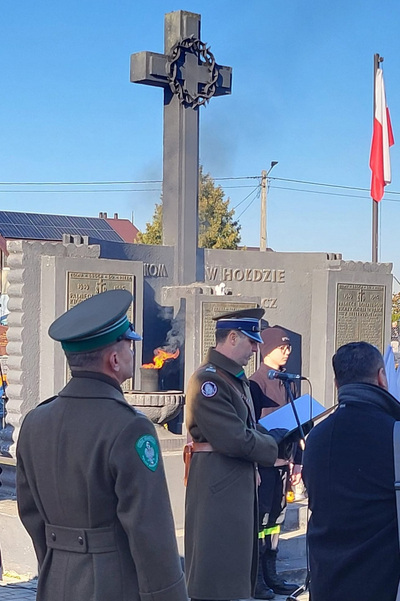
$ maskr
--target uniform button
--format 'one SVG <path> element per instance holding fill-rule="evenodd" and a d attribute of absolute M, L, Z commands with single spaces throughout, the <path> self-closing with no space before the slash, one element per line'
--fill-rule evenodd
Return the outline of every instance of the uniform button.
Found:
<path fill-rule="evenodd" d="M 84 541 L 82 536 L 79 536 L 78 539 L 79 544 L 82 545 L 83 545 Z"/>
<path fill-rule="evenodd" d="M 53 531 L 51 534 L 51 539 L 54 541 L 56 541 L 56 535 Z"/>

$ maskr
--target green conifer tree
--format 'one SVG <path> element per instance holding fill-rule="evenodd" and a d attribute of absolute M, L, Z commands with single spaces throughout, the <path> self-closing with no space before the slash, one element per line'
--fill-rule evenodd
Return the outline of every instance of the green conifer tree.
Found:
<path fill-rule="evenodd" d="M 225 195 L 220 185 L 216 186 L 211 176 L 203 173 L 202 167 L 200 167 L 199 178 L 199 233 L 198 246 L 204 248 L 237 249 L 240 242 L 240 224 L 234 220 L 234 209 L 229 209 L 230 198 L 224 199 Z M 138 234 L 137 239 L 138 243 L 158 245 L 162 243 L 162 202 L 156 205 L 152 222 L 147 222 L 145 232 Z"/>

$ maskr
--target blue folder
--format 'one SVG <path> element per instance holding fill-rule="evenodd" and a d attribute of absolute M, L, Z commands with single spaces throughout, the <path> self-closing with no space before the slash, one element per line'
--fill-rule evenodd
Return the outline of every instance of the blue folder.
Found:
<path fill-rule="evenodd" d="M 266 416 L 260 419 L 259 423 L 268 430 L 276 428 L 284 428 L 288 430 L 287 436 L 292 435 L 298 427 L 298 425 L 290 402 Z M 331 412 L 332 408 L 327 409 L 307 393 L 297 398 L 294 402 L 298 415 L 300 423 L 303 427 L 308 426 L 305 430 L 309 431 L 314 419 L 325 413 Z"/>

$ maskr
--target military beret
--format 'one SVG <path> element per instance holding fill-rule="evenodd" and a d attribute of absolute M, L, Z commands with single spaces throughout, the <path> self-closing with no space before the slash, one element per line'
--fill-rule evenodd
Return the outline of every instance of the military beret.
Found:
<path fill-rule="evenodd" d="M 260 308 L 252 308 L 248 309 L 245 309 L 220 315 L 213 318 L 216 322 L 216 330 L 221 329 L 238 330 L 256 342 L 261 343 L 262 341 L 260 334 L 260 320 L 264 313 L 264 309 Z"/>
<path fill-rule="evenodd" d="M 126 290 L 110 290 L 103 293 L 97 294 L 76 305 L 62 315 L 51 324 L 48 333 L 51 338 L 60 342 L 64 350 L 68 352 L 88 352 L 101 348 L 118 341 L 125 339 L 137 341 L 142 337 L 136 333 L 126 314 L 133 299 L 132 294 Z"/>

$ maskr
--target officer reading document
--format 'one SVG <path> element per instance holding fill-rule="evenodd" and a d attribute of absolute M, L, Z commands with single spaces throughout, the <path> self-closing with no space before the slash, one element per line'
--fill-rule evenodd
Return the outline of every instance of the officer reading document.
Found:
<path fill-rule="evenodd" d="M 185 531 L 185 563 L 189 594 L 192 600 L 222 601 L 236 599 L 248 599 L 253 593 L 257 574 L 258 534 L 256 488 L 259 482 L 257 465 L 274 466 L 278 451 L 276 441 L 281 441 L 282 433 L 270 431 L 256 425 L 253 405 L 248 382 L 243 369 L 261 341 L 259 321 L 264 313 L 264 309 L 248 309 L 216 317 L 216 347 L 210 348 L 203 363 L 192 376 L 188 384 L 186 408 L 186 426 L 193 440 L 193 453 L 187 485 Z"/>
<path fill-rule="evenodd" d="M 187 594 L 176 543 L 174 526 L 159 444 L 153 423 L 126 403 L 120 384 L 133 375 L 133 358 L 132 341 L 141 339 L 129 322 L 126 313 L 132 302 L 132 296 L 127 290 L 112 290 L 92 297 L 75 306 L 56 320 L 49 329 L 49 335 L 62 344 L 73 377 L 58 395 L 43 402 L 26 416 L 20 431 L 17 452 L 17 495 L 20 517 L 33 541 L 39 565 L 37 601 L 187 601 Z"/>

